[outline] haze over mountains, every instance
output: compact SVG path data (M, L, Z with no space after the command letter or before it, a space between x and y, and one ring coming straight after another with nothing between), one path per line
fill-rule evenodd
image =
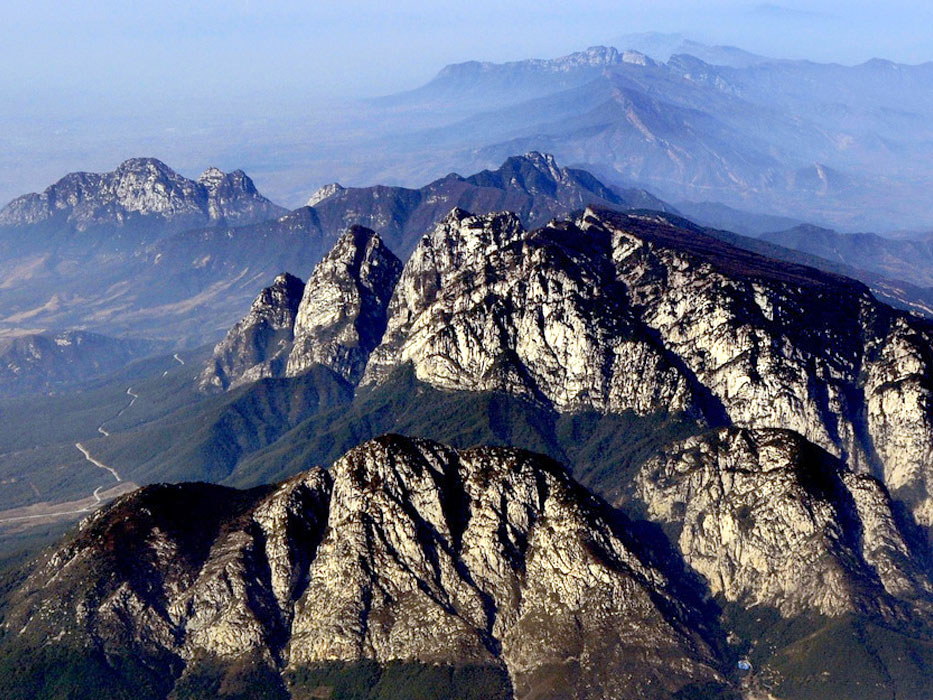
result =
M398 253L407 255L424 232L456 205L482 212L513 209L531 226L594 202L621 208L669 208L642 190L608 188L587 172L559 167L553 157L534 153L506 160L498 169L464 177L452 173L419 189L393 187L331 188L312 205L285 212L258 193L249 177L239 171L228 175L210 169L197 183L183 178L157 159L128 160L111 174L70 174L41 194L24 195L0 210L0 246L5 251L0 266L0 332L6 335L75 328L169 339L180 346L212 342L237 319L264 283L283 270L308 271L323 257L346 227L356 224L378 228Z

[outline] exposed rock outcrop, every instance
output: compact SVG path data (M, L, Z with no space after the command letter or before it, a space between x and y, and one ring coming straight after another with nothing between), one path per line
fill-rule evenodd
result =
M63 231L84 231L103 228L126 229L134 227L158 227L162 235L212 223L246 224L276 217L286 212L258 193L251 179L239 170L228 174L211 167L196 181L189 180L154 158L135 158L126 161L109 173L74 173L67 175L40 194L28 194L14 200L0 211L0 226L54 225Z
M212 358L199 377L199 387L203 390L221 389L225 390L266 377L280 376L284 373L292 343L295 320L305 287L303 281L285 272L276 278L271 286L263 289L252 305L249 313L235 325L215 348Z
M315 364L323 364L354 384L360 379L371 352L380 342L386 326L386 311L403 265L372 230L353 226L339 238L334 248L316 267L308 281L295 319L293 344L289 354L285 374L290 377L303 373Z
M933 586L900 526L889 494L874 477L851 473L836 459L791 431L771 429L754 430L730 428L699 436L664 449L662 455L649 461L637 476L637 491L651 519L672 524L679 532L677 542L686 562L706 579L712 592L746 607L765 606L778 609L785 617L814 611L828 616L870 612L909 619L919 609L928 615L933 609Z
M222 659L257 658L279 668L294 669L318 662L366 660L489 665L507 669L517 698L531 697L544 679L552 691L582 698L663 698L690 684L722 684L716 645L698 609L617 516L573 482L562 467L542 457L516 450L479 448L459 452L436 443L387 435L350 451L327 472L315 469L276 487L240 492L204 485L150 486L93 515L67 544L46 556L13 599L4 627L23 644L75 644L117 656L131 648L176 659L176 670L206 655Z

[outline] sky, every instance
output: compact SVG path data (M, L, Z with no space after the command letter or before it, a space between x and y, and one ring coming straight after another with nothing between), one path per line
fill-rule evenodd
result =
M226 120L259 127L270 117L314 120L329 100L382 95L419 86L446 64L474 59L497 61L556 57L638 31L680 32L705 43L732 44L771 56L855 63L877 56L910 63L932 60L933 3L923 0L848 1L836 0L783 0L779 3L731 0L589 0L577 4L562 0L393 0L265 0L136 0L5 0L0 5L0 204L21 192L41 189L69 169L110 169L124 156L152 153L184 160L175 167L199 166L213 154L197 152L197 127Z
M930 28L933 24L933 4L925 0L872 2L821 0L764 3L729 0L588 0L585 4L551 0L385 1L379 0L266 0L174 0L125 2L113 0L5 0L0 16L0 85L5 91L29 97L46 91L82 89L98 96L221 96L255 91L308 90L324 96L359 96L393 92L425 81L446 63L475 59L499 61L532 57L551 57L610 40L622 34L645 31L684 32L701 41L732 44L769 54L853 63L877 56L910 63L933 60Z

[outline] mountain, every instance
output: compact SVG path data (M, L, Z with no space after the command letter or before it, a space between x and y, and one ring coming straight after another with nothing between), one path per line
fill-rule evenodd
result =
M69 539L12 573L0 601L6 633L0 647L4 692L51 698L78 686L147 697L254 696L260 687L275 697L409 692L417 697L578 697L835 697L927 697L933 653L933 563L929 463L933 385L931 323L885 306L859 281L740 249L671 214L589 208L530 230L511 212L475 215L456 208L420 240L404 267L371 229L347 230L305 283L281 274L208 358L132 381L133 399L104 423L107 433L80 443L96 462L144 488L97 510ZM45 487L71 477L74 440L85 440L64 411L40 437L16 437L31 449L0 455L0 475ZM85 496L98 484L83 480L54 492ZM106 406L119 406L126 378L105 391ZM166 479L224 484L151 485ZM16 418L7 429L18 433L29 426Z
M51 391L56 391L121 369L132 361L156 353L165 348L164 344L142 339L119 339L81 331L67 331L55 335L35 334L0 339L0 391L4 396Z
M288 274L279 275L271 287L264 289L253 303L250 313L234 326L216 347L212 361L201 375L200 385L203 390L218 388L227 389L265 377L297 376L316 365L325 366L353 384L359 380L370 353L379 342L385 329L387 305L401 271L401 263L373 231L357 226L350 229L339 238L334 248L315 268L307 284Z
M121 250L99 249L89 244L66 250L40 236L28 238L37 249L0 258L0 329L20 333L78 327L107 333L167 338L187 347L216 342L248 306L259 288L283 270L305 277L346 229L357 224L375 229L397 255L407 255L421 236L456 205L482 212L507 208L517 211L527 225L538 225L593 202L614 207L671 209L647 193L634 189L612 190L587 172L559 167L551 156L532 153L508 159L500 168L466 177L452 174L418 189L379 186L364 188L330 188L314 204L259 223L231 225L231 217L169 235L179 221L153 215L153 227L159 221L158 240L131 244L121 232L100 233L107 245L126 246Z
M808 225L800 225L795 227L763 234L761 238L772 243L878 274L890 279L901 280L920 286L933 286L933 238L903 239L893 239L870 233L839 233L830 229Z
M366 143L366 152L379 154L369 164L384 177L404 177L391 162L418 163L419 172L454 165L459 168L485 167L511 153L534 150L551 152L560 160L598 173L615 172L604 181L637 183L669 201L708 201L739 209L851 228L868 225L883 230L894 220L919 228L928 225L933 213L917 205L931 183L929 136L933 63L913 66L877 60L854 66L771 59L728 48L682 44L653 54L599 47L558 59L489 64L474 62L448 67L421 89L397 95L383 113L387 121L396 120L389 136ZM433 112L438 114L430 125L406 116Z
M827 619L841 619L857 599L859 613L878 622L910 614L915 626L929 619L931 581L917 568L882 487L870 477L857 477L809 451L804 441L786 432L713 435L703 471L679 463L696 458L695 446L687 445L649 466L643 486L646 501L664 517L689 492L681 548L706 578L689 573L663 545L573 481L559 464L531 453L501 448L453 449L438 443L390 435L365 443L338 459L327 471L316 468L276 485L241 491L203 484L147 486L91 516L65 542L40 556L5 600L0 685L12 697L88 697L104 691L111 697L294 697L377 692L381 682L413 697L515 698L548 697L606 698L737 697L741 676L730 670L744 640L732 630L728 647L721 607L704 597L704 585L721 586L708 566L736 566L724 598L764 606L778 597L788 618L816 609ZM718 519L724 536L773 516L753 506L761 488L775 494L780 520L760 525L761 539L748 549L723 547L703 522ZM901 697L915 697L907 676L884 683ZM711 487L736 459L738 465L727 493ZM799 567L801 555L817 564L804 579L781 573ZM930 642L920 642L912 653L919 667L930 654ZM834 687L832 675L811 681L821 688ZM751 451L734 453L725 443L745 443ZM757 555L768 563L756 576ZM823 536L799 538L810 529Z
M199 484L146 487L94 516L61 548L46 555L11 600L5 620L4 669L20 664L15 685L43 696L69 675L105 673L110 696L129 692L155 698L190 687L225 687L247 663L254 681L271 685L272 698L337 684L372 666L424 669L424 684L463 666L474 669L466 680L489 685L494 697L535 697L543 690L582 697L662 698L690 687L725 687L718 640L699 618L702 603L667 574L627 523L577 485L557 463L522 451L482 448L460 452L436 443L388 435L352 450L326 471L314 469L277 486L242 492ZM3 672L1 683L10 687L14 678ZM455 697L474 697L466 687ZM583 659L567 658L576 649Z
M529 231L510 213L475 216L456 209L420 242L403 269L388 306L385 332L362 372L361 386L378 385L409 365L419 381L446 391L501 392L560 413L580 412L686 415L702 424L792 429L856 469L881 476L898 498L906 501L920 524L932 526L928 455L933 433L933 369L925 349L933 339L929 323L881 304L857 281L802 266L778 262L735 247L660 214L626 214L590 208L582 215Z
M479 213L506 210L514 212L527 226L538 226L555 217L564 216L577 209L593 204L622 208L649 208L665 211L673 209L644 191L633 189L611 189L586 171L559 166L553 156L533 151L521 156L509 156L497 170L485 170L468 177L451 174L416 190L398 187L344 188L336 183L326 188L327 197L320 190L312 196L313 210L323 231L338 231L355 224L375 229L400 256L407 256L424 234L455 207Z
M7 251L34 250L41 245L55 248L99 244L109 247L124 247L206 224L244 224L272 218L286 212L258 193L251 179L239 170L228 174L211 167L195 181L189 180L154 158L136 158L125 161L110 173L70 173L40 194L33 193L19 197L0 210L0 240Z

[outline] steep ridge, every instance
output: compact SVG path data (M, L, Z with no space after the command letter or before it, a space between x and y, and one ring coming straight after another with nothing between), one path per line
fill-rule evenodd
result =
M859 470L879 474L925 525L933 523L930 507L931 379L929 324L880 304L858 282L799 266L778 263L731 246L698 231L679 228L660 215L631 215L589 209L581 217L527 233L509 217L470 217L458 211L421 242L406 266L392 302L385 340L373 354L362 383L377 383L395 367L411 362L419 380L445 389L498 390L543 401L562 411L592 408L602 411L694 410L711 422L793 429Z
M387 307L403 265L372 230L355 225L339 238L334 248L315 268L305 288L294 324L294 340L289 353L285 376L295 376L306 371L314 364L326 366L351 383L357 383L363 372L371 352L380 342L385 329Z
M732 246L662 214L626 214L590 208L576 218L527 231L513 214L472 215L457 209L424 237L404 267L386 311L385 334L365 365L360 386L376 386L409 364L417 380L443 390L505 393L561 413L596 411L604 414L685 415L703 424L792 429L858 470L879 476L925 527L933 524L931 453L933 449L933 373L930 324L880 303L857 281L798 265L778 262Z
M229 389L265 377L297 376L320 364L354 384L359 380L371 352L381 339L386 324L386 309L401 269L401 263L373 231L360 227L352 227L338 239L335 246L315 268L307 284L286 273L277 277L273 286L263 290L254 302L249 313L235 325L215 348L213 358L201 375L199 383L202 390Z
M698 436L662 449L662 454L648 462L637 475L637 492L651 519L676 526L676 541L688 564L708 580L712 592L746 607L765 606L779 610L786 618L812 610L831 617L850 613L900 616L903 620L932 612L933 594L923 561L902 530L895 509L885 489L872 477L852 473L837 460L794 433L786 430L729 428Z
M626 522L572 481L563 468L549 460L517 450L482 448L458 452L437 443L388 435L355 448L326 471L314 469L277 486L242 492L199 484L147 487L94 514L62 547L41 557L23 586L12 597L4 620L6 662L19 663L18 684L55 683L55 672L38 661L79 651L84 668L134 655L135 661L107 677L123 693L134 684L132 673L142 667L147 684L134 679L141 697L164 697L172 688L196 681L210 664L228 674L240 661L267 667L282 687L281 672L294 692L303 675L367 661L429 667L471 664L503 680L506 697L533 698L543 691L583 698L660 698L695 688L725 687L717 633L707 622L708 611L684 581L674 580Z
M17 198L0 211L0 229L8 228L12 231L4 236L5 244L15 250L25 245L35 247L38 243L88 245L104 233L108 246L119 240L125 246L208 223L244 224L271 218L286 212L258 193L251 179L238 170L228 174L211 167L195 181L185 178L155 158L135 158L126 161L109 173L71 173L39 194L33 193ZM16 232L21 229L32 231L31 238ZM38 232L41 241L32 240Z
M161 182L171 173L160 163L144 160L134 166L151 192L148 214L123 213L123 203L97 207L103 196L96 189L66 212L57 210L52 218L33 224L0 225L0 247L10 244L0 262L0 332L20 333L46 329L83 328L97 332L170 338L189 347L215 342L243 313L261 285L286 269L305 278L347 228L359 224L377 230L395 254L407 255L420 238L455 206L465 206L479 213L507 208L519 212L526 225L537 225L592 202L620 208L646 207L668 210L668 206L641 190L612 190L588 173L558 166L550 156L533 153L510 159L499 168L467 177L452 174L418 189L390 187L324 188L313 207L301 207L291 212L263 208L237 187L248 188L244 176L208 171L201 183L179 181L191 197L174 202L178 212L162 201L176 190ZM151 166L156 172L150 183L146 174ZM19 221L10 206L7 219ZM97 273L90 277L83 272L93 266Z
M252 305L248 314L230 330L225 338L215 348L212 359L199 378L201 388L233 388L245 382L255 381L264 377L281 375L286 365L292 340L295 321L305 286L301 280L284 272L275 279L272 286L263 289Z
M455 207L479 213L507 210L515 213L527 227L538 226L555 217L567 215L576 209L592 204L623 208L650 207L663 211L671 208L642 190L614 191L585 171L559 166L553 156L533 151L521 156L508 157L498 169L484 171L465 178L454 173L418 189L380 186L367 188L346 188L331 184L326 197L315 192L313 209L324 231L338 231L356 223L376 230L397 254L407 257L422 236Z

